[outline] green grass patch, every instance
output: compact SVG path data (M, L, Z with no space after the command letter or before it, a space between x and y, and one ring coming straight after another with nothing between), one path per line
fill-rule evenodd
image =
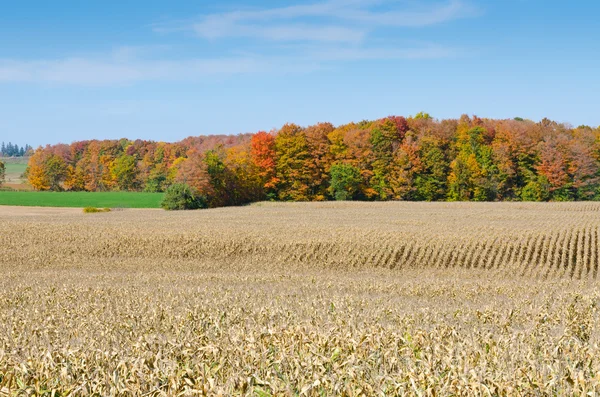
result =
M159 208L163 197L163 193L114 192L50 192L0 191L0 205L25 206L56 207L66 207L83 208L87 207L104 208Z
M5 178L6 182L13 182L21 180L21 176L26 170L28 164L10 163L6 163L5 166L6 173Z

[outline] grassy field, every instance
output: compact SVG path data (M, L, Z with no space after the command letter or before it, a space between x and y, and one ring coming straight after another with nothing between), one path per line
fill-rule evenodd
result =
M369 396L373 395L458 396L589 395L600 394L600 288L598 284L600 203L262 203L246 207L185 212L135 210L87 215L76 209L0 208L0 303L0 394L50 394L53 390L63 395L310 395Z
M7 184L14 185L22 184L24 181L21 177L25 171L27 167L28 162L28 158L4 158L0 157L0 161L5 163L6 170L5 181Z
M17 206L63 207L78 207L78 208L91 206L101 208L159 208L163 195L159 193L117 192L62 192L6 191L0 191L0 205Z

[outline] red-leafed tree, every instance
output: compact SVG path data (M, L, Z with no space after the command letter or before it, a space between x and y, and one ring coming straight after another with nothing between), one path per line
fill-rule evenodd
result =
M265 190L266 195L273 192L278 181L276 177L275 141L274 135L263 131L261 131L252 136L251 141L251 155L252 161L256 168L259 177Z

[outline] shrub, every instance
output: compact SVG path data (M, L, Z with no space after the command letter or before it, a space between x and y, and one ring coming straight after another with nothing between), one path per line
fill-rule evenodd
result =
M84 213L96 213L109 212L112 210L109 208L103 208L89 207L85 207L83 210Z
M200 195L188 185L184 183L175 183L167 189L161 205L162 208L166 210L191 210L205 208L207 207L207 202L206 197Z

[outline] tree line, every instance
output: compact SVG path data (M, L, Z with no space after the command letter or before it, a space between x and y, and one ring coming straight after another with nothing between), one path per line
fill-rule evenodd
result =
M0 148L0 157L24 157L33 153L33 149L30 145L20 146L9 142L6 145L5 142L2 142Z
M336 126L326 122L306 127L288 123L278 130L233 136L218 135L193 137L174 143L122 139L85 141L39 147L30 159L26 175L31 185L38 190L95 191L133 191L162 192L174 184L187 184L210 207L235 205L264 200L299 201L346 200L485 201L559 201L600 199L600 128L585 126L574 127L546 119L536 122L519 118L498 120L464 115L459 119L436 120L424 112L412 117L392 116L381 119Z

